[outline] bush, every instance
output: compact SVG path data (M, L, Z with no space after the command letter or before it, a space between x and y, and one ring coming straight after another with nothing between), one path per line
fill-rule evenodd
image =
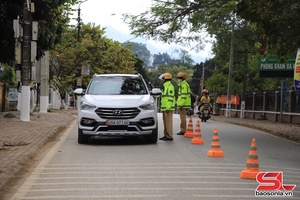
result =
M7 65L2 66L4 65L1 66L2 73L0 75L0 82L10 83L8 84L12 85L17 85L16 76L14 69L11 66Z

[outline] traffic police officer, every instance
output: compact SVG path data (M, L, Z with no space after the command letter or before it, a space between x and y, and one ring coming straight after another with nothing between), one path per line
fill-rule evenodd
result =
M173 113L175 109L175 92L174 87L171 81L173 76L169 73L165 73L160 77L164 80L163 89L161 96L161 109L163 117L164 132L164 136L158 139L165 141L172 141L173 139Z
M185 75L183 72L179 72L177 75L178 81L178 93L177 106L179 107L180 121L181 119L180 128L180 132L176 134L179 135L184 135L184 134L186 131L187 126L186 119L188 109L192 108L191 107L191 93L189 84L187 83L185 79L186 79Z

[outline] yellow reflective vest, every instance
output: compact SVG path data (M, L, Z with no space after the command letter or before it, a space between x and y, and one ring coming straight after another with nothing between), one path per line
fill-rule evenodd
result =
M191 100L190 87L188 83L184 80L178 83L178 94L177 105L178 107L189 108L191 107Z
M210 96L206 95L202 95L200 99L201 104L208 103L210 103L211 99Z
M166 81L163 85L163 90L161 96L161 111L170 110L175 110L175 92L173 84L172 85L171 81Z

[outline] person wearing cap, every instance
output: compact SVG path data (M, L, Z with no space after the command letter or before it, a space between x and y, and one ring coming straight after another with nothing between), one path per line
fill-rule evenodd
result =
M161 96L161 109L163 118L164 132L164 136L158 139L165 141L172 141L173 139L173 113L175 109L175 90L173 85L171 81L173 76L169 73L165 73L159 77L164 80L163 87L163 88Z
M200 104L198 110L201 112L203 108L202 107L203 104L210 104L211 100L210 96L208 94L208 90L204 89L203 88L202 95L200 98Z
M187 83L185 79L186 79L185 75L183 72L179 72L177 75L178 83L178 94L177 105L179 109L180 121L181 119L180 126L180 132L177 133L177 135L184 135L184 134L186 131L187 126L186 119L188 109L191 107L191 93L189 84Z

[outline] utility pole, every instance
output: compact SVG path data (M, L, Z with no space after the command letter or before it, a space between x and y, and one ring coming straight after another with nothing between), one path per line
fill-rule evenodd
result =
M80 10L80 5L79 3L78 12L78 33L77 37L78 36L77 40L78 40L79 43L80 41L80 33L81 25L80 12L81 8Z
M80 2L78 8L78 36L77 34L78 38L77 37L78 41L79 43L80 41L80 37L81 25L81 21L80 14L81 16L80 11L81 11L80 6L81 4L87 1L87 0Z
M203 63L202 74L201 82L201 86L200 97L201 95L202 90L203 92L204 87L205 73L205 66Z
M21 101L20 120L23 121L30 121L30 78L31 56L31 32L32 20L30 12L31 3L27 0L24 1L23 16L23 30L22 51L22 73L21 78L22 86Z
M232 75L233 61L234 45L234 29L235 19L233 19L232 24L232 30L230 52L230 56L229 69L228 80L227 97L226 109L226 113L225 117L230 117L231 107L231 85Z
M80 14L81 16L80 11L81 11L80 6L81 4L87 1L88 0L84 0L84 1L79 2L78 9L78 27L77 25L78 31L78 39L77 37L78 42L80 42L80 38L81 26L81 19ZM82 85L81 70L81 68L80 68L77 73L76 77L77 77L75 82L75 86L77 87L81 87ZM77 101L79 99L80 99L78 95Z

